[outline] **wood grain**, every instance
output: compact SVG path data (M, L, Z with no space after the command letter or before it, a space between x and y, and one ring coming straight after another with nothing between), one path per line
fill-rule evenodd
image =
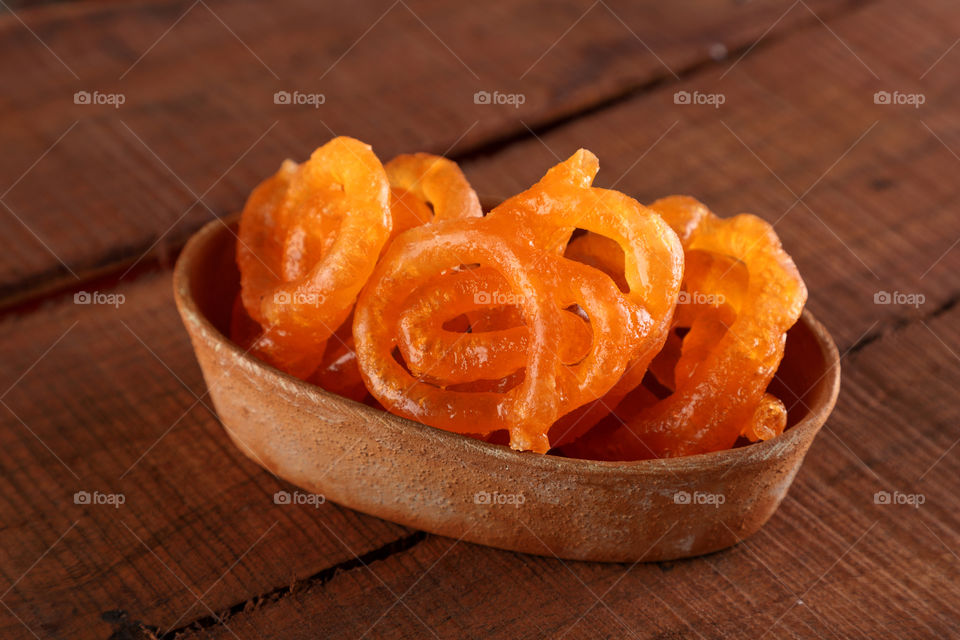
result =
M284 157L302 158L335 133L357 136L373 145L383 158L415 150L454 154L497 147L499 143L564 118L682 73L727 50L737 52L765 33L766 38L816 18L782 0L643 5L619 0L603 3L568 0L543 11L526 3L510 1L453 7L436 0L384 1L357 4L293 2L267 7L253 3L179 2L69 4L24 11L22 18L37 37L12 15L0 16L1 147L16 151L0 156L0 187L6 209L0 211L0 226L10 245L0 260L0 298L5 304L108 268L125 265L144 256L162 262L209 217L238 210L252 186L275 170ZM275 91L322 93L326 101L318 107L273 104ZM521 106L473 104L476 91L523 94ZM75 91L123 95L121 106L73 104ZM815 0L809 4L827 16L854 4Z
M294 489L263 472L227 441L210 407L200 373L174 307L168 273L155 273L111 292L126 297L119 306L74 304L69 297L27 316L5 318L0 334L0 387L4 390L0 412L0 466L3 470L0 539L0 573L6 590L66 531L58 545L4 597L4 602L40 634L52 637L107 637L112 627L102 616L120 610L162 629L208 615L308 577L411 535L407 529L330 504L317 506L274 504L274 491ZM74 493L122 494L126 502L119 506L74 503ZM16 637L25 629L0 608L0 637ZM349 551L337 539L349 539Z
M960 195L960 184L953 177L960 168L960 126L954 114L960 91L953 80L960 65L960 56L954 49L920 83L917 79L955 42L947 33L960 33L960 15L951 2L924 1L924 12L902 14L895 3L879 4L833 22L830 31L821 25L810 26L729 68L707 69L674 86L661 88L511 147L495 157L467 163L464 169L480 193L491 199L514 193L533 182L551 165L584 146L600 157L599 186L614 186L646 202L676 192L694 195L723 216L747 210L771 221L810 287L810 309L832 330L842 351L879 330L953 302L960 293L960 219L952 205ZM874 91L923 92L927 102L920 108L874 104ZM719 107L673 104L674 91L724 95L726 102ZM874 295L883 291L924 295L925 301L916 309L907 304L874 305ZM937 44L913 36L933 21Z
M581 565L517 556L431 538L409 551L230 623L243 637L278 628L285 637L312 637L335 630L359 637L384 613L372 636L423 637L432 629L440 637L643 637L758 637L773 628L772 637L940 637L957 633L957 499L949 488L956 471L957 409L950 400L958 384L957 256L950 253L934 265L960 233L957 218L943 204L955 196L953 153L925 128L956 126L949 114L955 96L947 78L950 66L928 74L922 115L872 104L873 90L906 87L936 59L932 44L887 33L896 15L908 34L932 18L928 13L905 21L891 2L832 24L847 46L825 29L810 28L748 58L722 80L722 71L694 74L679 89L723 92L728 101L718 110L675 108L670 91L658 90L467 165L468 174L485 196L521 189L551 163L582 144L594 148L612 171L604 179L610 185L679 118L680 122L617 185L649 200L681 188L699 195L726 214L748 207L774 220L808 189L809 210L800 204L776 225L811 287L811 305L837 333L844 348L856 347L845 363L845 387L837 413L813 449L784 507L758 536L727 553L669 565L635 567L617 583L628 567ZM923 293L928 299L918 310L874 305L873 294L881 290ZM876 491L924 496L922 508L874 504ZM946 3L925 3L940 24L956 25L956 17ZM845 46L883 74L878 82ZM787 81L782 74L787 59L796 70ZM594 597L615 584L601 605ZM512 588L497 589L507 574ZM405 606L394 603L409 588Z
M191 5L180 3L62 5L21 12L24 19L84 80L76 81L16 20L0 16L0 77L3 113L0 185L14 185L3 199L42 241L4 212L0 289L6 297L64 282L64 270L43 243L81 276L128 263L158 238L157 256L210 216L234 210L253 183L285 155L303 155L331 129L368 138L385 155L412 148L444 151L474 122L478 122L454 147L483 196L498 198L529 184L558 157L586 145L602 158L601 185L614 185L646 201L679 190L699 196L723 215L749 209L776 223L810 288L810 305L847 351L841 400L780 511L758 535L727 552L678 563L629 567L570 563L500 552L417 533L331 505L295 507L273 504L280 484L230 445L211 412L195 398L206 390L172 303L167 270L140 269L116 283L77 283L76 288L126 296L121 306L74 305L71 292L0 320L0 576L0 637L147 638L153 630L191 637L288 637L361 636L372 637L618 637L949 637L960 633L960 530L955 486L960 417L954 398L960 382L959 219L955 213L960 126L954 113L960 13L947 0L924 0L909 9L889 0L836 16L825 26L798 4L738 63L702 64L708 44L722 38L732 50L762 33L790 3L700 4L698 17L662 3L649 8L612 7L682 79L649 84L669 73L621 24L597 6L520 83L517 78L588 6L565 4L548 13L505 2L470 10L429 2L396 7L320 82L319 76L389 4L344 11L331 6L266 9L253 5L197 5L120 83L115 79ZM331 98L323 108L286 111L272 102L272 91L315 87ZM471 102L477 87L530 93L521 109L481 109ZM81 89L123 90L130 100L120 109L74 107L69 96ZM875 90L924 93L921 108L873 104ZM721 108L674 104L676 90L723 93ZM122 507L74 504L76 491L124 494ZM874 504L877 491L924 496L921 507ZM920 306L873 304L879 291L925 295ZM481 79L480 84L416 18L431 26ZM18 183L19 176L76 120L78 125ZM244 41L281 77L279 81L245 49ZM537 136L515 138L525 122ZM383 58L410 61L385 69ZM306 87L283 81L310 76Z
M783 506L757 535L727 551L685 561L631 566L569 562L503 552L432 536L409 550L338 576L328 583L303 589L269 606L230 617L227 623L239 637L309 638L339 636L346 637L537 638L700 638L819 637L916 638L951 637L960 632L960 516L960 499L952 487L960 469L957 455L940 456L960 440L960 411L953 399L960 382L960 307L892 332L844 360L845 393L825 432L815 442ZM924 497L921 506L875 503L875 492ZM185 638L229 638L230 631L214 626L186 634ZM523 522L523 508L511 507ZM887 374L897 370L895 385Z

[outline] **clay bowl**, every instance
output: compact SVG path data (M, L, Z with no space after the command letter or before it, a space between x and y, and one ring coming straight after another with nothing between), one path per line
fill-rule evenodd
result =
M627 463L600 462L518 452L416 423L326 392L252 359L226 337L232 300L240 285L234 261L235 237L225 224L214 220L192 238L177 261L174 277L175 298L220 418L229 436L248 457L290 483L350 508L420 530L508 550L580 560L621 562L670 560L721 550L756 532L769 519L783 499L813 439L834 406L839 386L838 353L829 333L807 311L789 333L785 357L775 382L777 394L793 407L786 433L769 441L705 455Z

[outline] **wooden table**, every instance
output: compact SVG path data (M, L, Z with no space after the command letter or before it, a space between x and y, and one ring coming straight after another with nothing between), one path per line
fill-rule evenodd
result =
M960 220L959 7L949 0L667 2L447 3L438 0L261 4L159 1L50 3L0 14L0 238L0 420L0 638L637 637L933 638L960 635L960 402ZM724 552L684 561L631 566L581 563L508 553L414 531L334 505L275 505L271 496L286 487L234 449L220 427L172 300L169 267L186 238L204 222L239 209L251 187L287 156L300 159L336 133L369 141L383 159L402 151L427 150L457 158L484 199L501 198L530 184L557 159L584 145L601 157L600 185L617 187L645 202L674 191L694 194L725 215L749 209L773 222L809 285L811 310L832 330L843 355L844 385L836 411L814 445L782 508L759 534ZM476 104L479 91L511 96L510 104ZM275 92L297 93L306 104L275 104Z

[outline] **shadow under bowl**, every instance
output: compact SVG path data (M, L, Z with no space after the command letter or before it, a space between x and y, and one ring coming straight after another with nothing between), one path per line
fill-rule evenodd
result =
M724 451L678 458L629 462L601 462L519 452L420 424L338 396L276 370L245 353L227 337L233 299L240 287L234 258L236 218L211 222L191 238L177 261L174 276L175 299L221 421L229 437L253 461L295 485L347 507L419 530L503 549L568 559L614 562L661 561L709 553L733 545L755 532L769 519L784 498L812 442L834 406L841 381L837 348L826 330L807 310L788 334L785 356L771 388L791 408L788 430L771 440Z

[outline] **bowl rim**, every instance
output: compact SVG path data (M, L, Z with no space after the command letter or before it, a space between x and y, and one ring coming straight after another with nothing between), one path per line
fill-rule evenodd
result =
M605 461L517 451L507 446L489 443L457 433L440 429L399 416L338 395L296 378L257 359L223 334L199 308L193 296L190 266L217 235L229 232L236 237L230 225L239 220L239 212L210 221L192 235L177 258L173 273L174 297L185 322L190 321L217 351L225 350L249 371L275 381L282 387L295 390L297 398L345 403L353 410L398 429L409 429L429 443L487 455L505 464L531 465L539 470L584 475L630 474L640 476L668 472L675 475L697 471L753 464L771 457L779 457L780 452L811 441L834 407L840 388L840 358L836 344L824 326L805 307L797 323L804 323L815 339L826 364L823 372L805 393L823 384L829 385L829 391L808 407L808 413L799 422L772 439L724 450L671 458L659 458L631 461Z

